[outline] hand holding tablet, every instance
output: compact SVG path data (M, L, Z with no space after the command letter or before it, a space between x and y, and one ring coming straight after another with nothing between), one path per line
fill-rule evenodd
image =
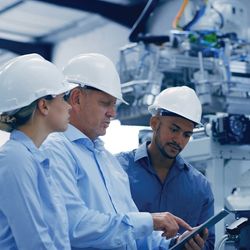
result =
M199 226L195 228L192 232L182 239L176 244L168 250L179 250L183 249L185 245L190 239L196 237L194 236L198 234L202 234L202 233L205 228L209 228L214 225L221 220L230 213L228 211L223 209L223 210L218 213Z

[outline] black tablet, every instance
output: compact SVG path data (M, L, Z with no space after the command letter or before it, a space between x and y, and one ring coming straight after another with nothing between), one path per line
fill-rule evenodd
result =
M196 235L202 232L205 228L209 228L214 225L221 220L230 213L227 210L223 209L218 213L199 226L197 228L184 238L175 245L168 250L179 250L183 249L184 245L192 238Z

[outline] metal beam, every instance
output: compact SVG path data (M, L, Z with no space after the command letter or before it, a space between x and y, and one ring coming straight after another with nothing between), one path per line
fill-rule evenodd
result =
M137 1L132 1L128 5L126 0L124 4L119 4L105 1L95 0L86 0L82 1L76 0L36 0L38 1L53 4L58 6L71 8L73 9L97 13L109 19L127 27L132 27L135 22L145 6L147 1L143 0Z
M0 10L0 14L2 14L10 10L15 8L17 6L25 2L23 0L19 0L21 1L18 1L8 5L2 9Z
M4 39L0 39L0 48L3 49L11 51L19 55L21 55L29 53L37 53L39 54L48 60L52 61L52 57L53 45L52 43L34 42L35 43L27 42L20 42Z
M80 34L85 34L88 32L93 31L93 29L101 27L107 24L109 21L100 16L96 14L89 14L87 18L85 18L80 21L73 22L67 25L60 29L58 29L47 35L40 38L40 41L46 42L55 43L55 44L68 38L76 36ZM39 38L35 40L39 41Z

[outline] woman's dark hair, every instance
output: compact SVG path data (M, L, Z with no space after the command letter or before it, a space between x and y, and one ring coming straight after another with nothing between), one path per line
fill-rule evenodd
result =
M7 114L9 113L4 113L1 115L0 116L0 130L7 131L5 132L10 132L15 129L29 121L35 110L37 106L37 100L25 107L22 108L12 115Z

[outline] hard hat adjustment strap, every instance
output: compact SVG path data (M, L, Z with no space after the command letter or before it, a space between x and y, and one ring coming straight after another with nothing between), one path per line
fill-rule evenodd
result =
M173 112L163 109L159 109L157 113L161 116L174 116L183 117Z

